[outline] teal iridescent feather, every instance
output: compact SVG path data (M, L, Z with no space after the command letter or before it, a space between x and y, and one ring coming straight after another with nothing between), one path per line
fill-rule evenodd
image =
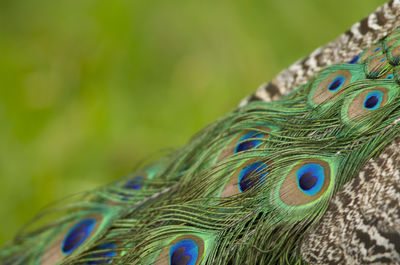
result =
M326 66L314 76L287 95L273 102L259 100L248 102L203 129L184 146L127 177L103 187L60 202L41 213L11 242L0 251L0 263L5 264L167 264L178 265L217 264L305 264L299 247L306 232L322 218L335 194L349 181L353 179L368 160L376 156L399 135L400 101L399 72L400 44L397 40L400 34L397 30L363 50L353 61Z

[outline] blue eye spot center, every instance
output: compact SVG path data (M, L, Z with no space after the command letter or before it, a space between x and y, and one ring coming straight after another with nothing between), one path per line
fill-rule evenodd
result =
M377 96L373 95L371 96L369 96L366 100L364 104L365 108L370 109L372 109L378 104L379 100Z
M190 261L190 257L189 255L185 255L185 248L183 247L181 247L174 251L171 257L171 264L176 265L187 265Z
M300 176L299 183L299 185L302 190L306 190L307 191L313 188L317 182L317 177L313 176L311 171L309 171Z
M383 94L381 91L370 91L366 96L364 102L364 108L370 110L374 110L376 109L381 105Z
M359 58L359 55L357 55L351 59L348 63L351 64L356 64Z
M111 260L111 258L109 259L99 259L105 257L105 258L109 257L114 257L116 254L116 250L115 252L116 245L113 243L104 243L96 248L95 250L97 251L101 250L105 250L104 252L100 252L92 255L89 257L94 258L96 258L96 260L90 261L86 263L89 264L100 264L109 263Z
M143 177L141 176L136 176L134 179L127 181L123 187L127 189L131 189L136 190L140 189L142 187L142 183Z
M170 261L169 265L195 265L196 262L198 257L198 247L195 241L194 241L190 239L184 239L171 246L169 252Z
M88 218L79 222L71 228L64 239L62 243L62 247L61 247L63 254L67 255L71 253L83 243L90 235L93 231L94 228L96 224L96 220L93 218Z
M252 131L252 132L247 133L241 137L238 141L238 143L235 149L235 153L236 153L247 150L257 147L261 144L261 140L257 140L259 138L263 138L261 137L265 136L261 133L256 131ZM251 139L253 138L257 138L257 139L249 140L247 139Z
M126 182L122 187L123 189L132 190L138 190L142 188L143 181L144 177L140 175L136 176L132 179ZM120 192L119 191L118 195L123 196L122 200L125 201L135 195L132 194L128 194Z
M378 52L382 47L380 46L378 47L374 50L374 52Z
M261 162L255 162L255 163L248 165L241 170L239 174L239 189L242 193L243 192L256 187L264 181L267 174L268 173L266 169L267 165Z
M304 165L298 169L296 173L297 183L300 190L304 193L309 196L312 196L318 193L321 189L324 183L325 179L325 175L324 168L320 165L316 163L310 163Z
M341 75L340 75L336 77L331 83L328 88L329 91L334 92L338 90L343 84L345 80L345 77Z
M394 77L394 75L393 74L389 74L386 78L387 79L393 79Z

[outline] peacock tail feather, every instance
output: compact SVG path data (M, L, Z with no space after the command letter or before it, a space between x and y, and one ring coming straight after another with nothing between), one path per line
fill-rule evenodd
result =
M400 9L400 1L393 1L384 5L337 40L318 50L285 71L270 83L242 102L241 106L200 131L186 145L125 178L105 186L56 203L41 213L0 251L0 264L150 264L163 265L236 264L325 264L328 258L317 258L315 228L324 223L324 216L331 216L332 203L337 201L337 194L345 190L372 159L379 157L400 134L400 40L400 30L396 16ZM400 252L396 253L389 262L400 262ZM321 227L326 231L332 226ZM361 36L354 33L356 27ZM364 260L361 255L356 262Z

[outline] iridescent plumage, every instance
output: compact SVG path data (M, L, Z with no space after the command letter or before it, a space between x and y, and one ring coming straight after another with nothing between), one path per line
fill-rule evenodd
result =
M400 1L393 1L384 5L335 41L319 49L286 70L243 102L240 107L211 124L194 136L188 144L127 177L109 185L63 201L43 212L0 252L0 262L7 264L161 264L184 265L213 264L325 264L329 263L392 264L400 262L400 218L398 214L400 191L399 176L396 168L400 157L396 149L400 130L400 33L398 16Z

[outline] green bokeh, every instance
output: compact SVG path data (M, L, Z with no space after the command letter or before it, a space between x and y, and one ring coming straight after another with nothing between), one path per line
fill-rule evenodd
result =
M198 130L235 107L240 100L296 60L336 37L354 23L380 5L384 1L312 0L229 1L147 0L13 0L0 2L0 226L0 244L11 238L17 230L46 204L69 194L97 187L129 173L140 160L163 148L181 146Z

